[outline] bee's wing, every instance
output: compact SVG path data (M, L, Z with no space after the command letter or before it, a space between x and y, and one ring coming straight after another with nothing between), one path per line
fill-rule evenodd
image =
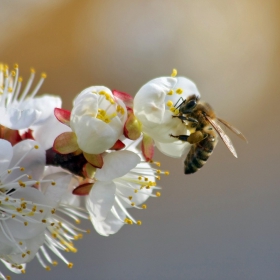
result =
M218 123L213 119L206 115L207 116L205 116L210 123L219 135L225 144L234 156L237 158L237 154L233 145L230 139L225 133Z
M218 120L222 123L234 133L240 138L248 143L248 141L244 135L236 128L226 121L222 119L218 118Z

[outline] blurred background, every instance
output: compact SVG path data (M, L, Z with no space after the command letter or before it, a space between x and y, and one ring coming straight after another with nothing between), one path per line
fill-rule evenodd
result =
M62 95L64 108L71 109L71 103L75 95L90 85L102 85L134 95L142 85L153 78L171 74L173 68L177 68L179 74L195 81L204 100L208 101L220 116L240 129L248 137L249 145L228 132L240 157L236 160L221 141L206 165L196 175L183 175L183 159L171 159L157 153L155 159L161 160L163 170L169 170L171 174L160 181L162 196L158 199L151 199L147 202L148 210L133 212L134 218L143 220L142 226L124 226L115 236L103 237L91 230L91 234L76 243L79 253L65 256L75 264L71 270L61 263L46 273L36 260L31 262L25 275L13 275L12 279L99 279L136 279L247 280L280 279L280 223L279 144L280 60L279 56L280 40L280 2L276 0L259 1L255 0L214 0L136 1L122 0L117 1L63 0L0 0L0 60L11 65L18 62L22 77L29 78L29 67L34 67L38 73L44 71L49 75L40 92Z

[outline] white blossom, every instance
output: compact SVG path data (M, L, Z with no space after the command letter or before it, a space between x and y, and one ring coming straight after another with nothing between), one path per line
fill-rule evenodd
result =
M185 99L191 96L201 97L194 83L188 79L183 77L161 77L152 80L142 86L135 96L133 109L135 115L142 125L142 131L153 138L158 149L166 155L174 157L180 157L185 151L186 147L190 146L187 142L183 142L176 139L177 138L170 137L170 134L177 135L185 135L189 133L187 127L180 119L171 117L177 112L179 107Z
M116 233L124 224L141 224L141 221L136 221L129 213L126 209L131 207L141 209L146 209L144 202L151 196L155 197L160 195L159 191L153 194L153 190L160 189L156 185L156 180L162 172L159 170L154 170L149 163L143 161L140 156L133 151L125 150L108 153L104 157L104 164L102 168L97 170L95 176L95 182L86 200L86 207L89 212L92 223L98 233L105 236Z
M127 115L125 106L121 100L115 97L108 88L101 86L96 86L94 87L90 87L84 90L78 95L74 101L74 106L71 112L71 118L70 125L77 137L77 141L80 149L89 154L99 154L112 147L122 134L124 123Z

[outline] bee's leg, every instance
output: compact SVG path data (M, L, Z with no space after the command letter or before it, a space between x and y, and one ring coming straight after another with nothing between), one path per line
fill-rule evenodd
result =
M176 138L182 141L187 142L188 142L188 140L189 136L187 135L177 135L177 136L170 134L171 137Z
M191 144L199 143L200 142L208 136L209 135L205 133L204 135L200 130L198 130L194 132L189 135L188 142Z
M198 120L192 117L180 115L173 115L172 118L179 118L182 122L187 121L193 123L193 124L191 125L196 126L199 124Z
M170 134L171 137L176 138L180 140L186 142L190 142L188 143L193 144L198 143L207 137L207 134L204 134L200 131L195 131L195 132L190 134L189 136L187 135L174 135Z

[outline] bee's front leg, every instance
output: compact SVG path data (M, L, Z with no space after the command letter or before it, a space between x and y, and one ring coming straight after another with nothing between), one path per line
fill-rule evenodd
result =
M170 134L171 137L176 138L182 141L187 142L188 142L188 140L189 136L187 135L178 135L176 136L172 134Z
M194 118L189 116L179 115L173 115L172 118L179 118L182 122L183 123L185 122L183 121L187 121L193 124L190 126L195 127L199 124L199 123L197 119Z

